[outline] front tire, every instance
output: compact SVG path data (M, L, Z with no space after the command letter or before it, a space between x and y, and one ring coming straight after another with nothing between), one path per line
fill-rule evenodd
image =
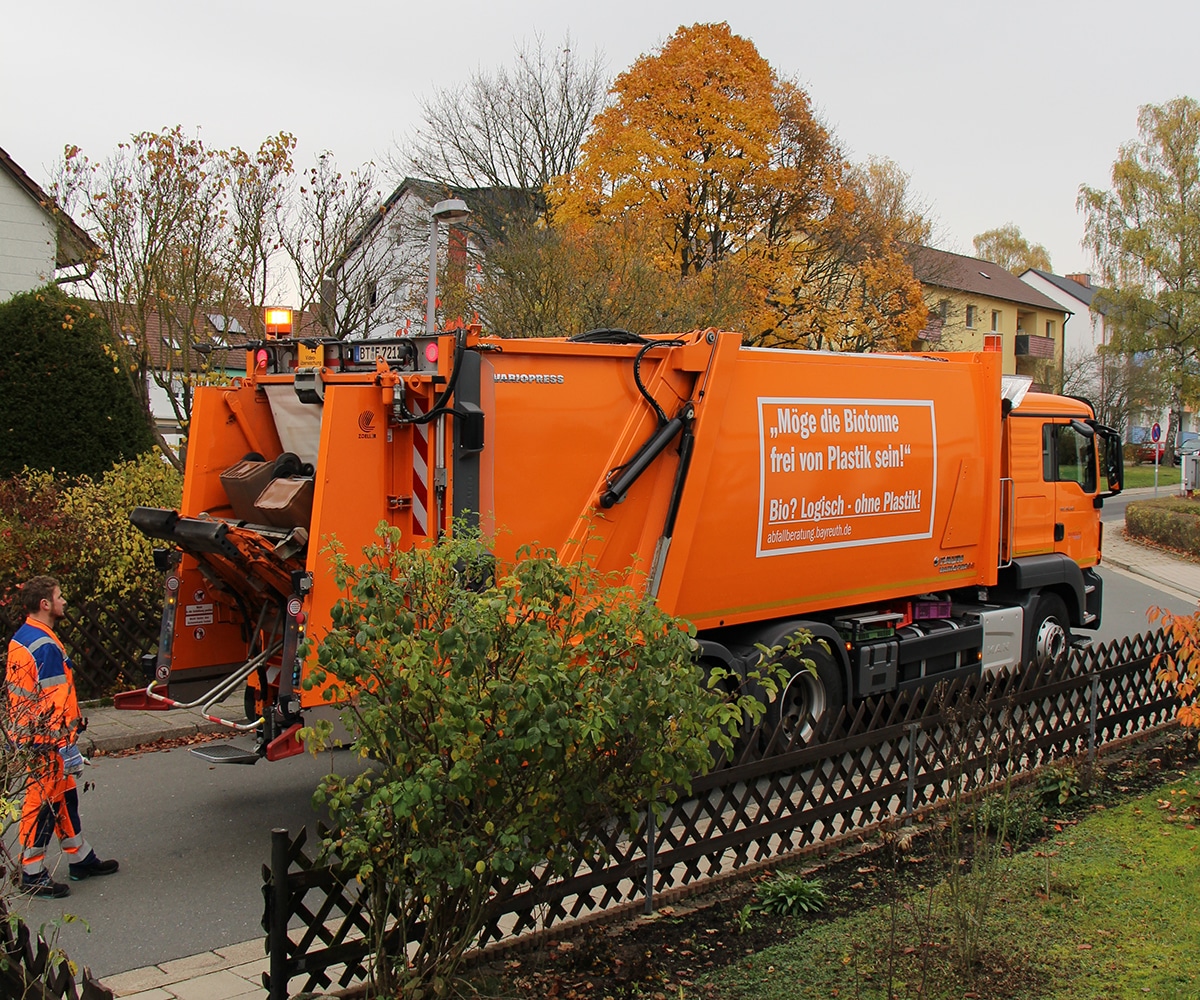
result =
M1029 648L1025 660L1040 668L1059 667L1067 661L1072 641L1069 616L1065 602L1054 592L1042 592L1036 602L1032 619L1032 627L1029 633Z

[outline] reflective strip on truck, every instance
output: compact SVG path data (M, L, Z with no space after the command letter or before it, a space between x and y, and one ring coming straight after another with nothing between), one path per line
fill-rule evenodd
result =
M428 536L429 451L430 424L412 423L413 459L412 508L413 531L415 535ZM413 398L411 405L412 412L418 417L423 415L425 411L420 402Z

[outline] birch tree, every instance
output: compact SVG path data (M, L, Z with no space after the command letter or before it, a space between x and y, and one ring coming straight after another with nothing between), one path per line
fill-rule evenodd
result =
M1112 167L1110 190L1081 186L1077 207L1086 215L1085 245L1092 251L1104 279L1110 319L1116 320L1115 347L1122 352L1151 354L1168 378L1171 414L1164 453L1172 461L1185 407L1200 402L1200 103L1189 97L1180 97L1161 105L1145 105L1138 110L1138 137L1121 146Z

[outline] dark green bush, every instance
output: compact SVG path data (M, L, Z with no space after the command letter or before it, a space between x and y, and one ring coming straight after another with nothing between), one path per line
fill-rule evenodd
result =
M11 476L26 468L53 470L68 475L101 475L115 463L149 451L154 443L148 417L115 355L108 327L87 301L71 299L52 285L39 290L18 295L0 305L0 405L0 476Z
M1200 500L1177 496L1172 496L1128 503L1126 509L1126 530L1128 534L1162 546L1200 557Z

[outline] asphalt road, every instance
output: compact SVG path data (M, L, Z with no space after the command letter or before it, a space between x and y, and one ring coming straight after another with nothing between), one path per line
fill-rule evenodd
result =
M1093 645L1099 645L1121 637L1142 633L1150 629L1146 613L1149 607L1157 605L1178 614L1189 614L1197 610L1197 600L1185 594L1151 586L1133 575L1108 566L1099 570L1104 583L1104 600L1102 616L1102 627L1094 632L1081 632L1082 636L1093 636Z
M306 824L313 838L318 817L311 805L311 795L323 773L356 767L356 758L346 752L314 758L306 754L272 764L211 766L183 748L122 758L99 758L85 776L96 785L80 798L84 832L101 856L119 858L122 869L115 875L71 884L72 894L64 900L23 900L20 911L36 927L71 913L76 919L61 926L58 941L72 960L101 977L250 940L262 934L262 865L270 860L270 830L282 826L294 835ZM66 881L66 863L60 863L55 877ZM56 845L47 856L52 865L58 856Z

